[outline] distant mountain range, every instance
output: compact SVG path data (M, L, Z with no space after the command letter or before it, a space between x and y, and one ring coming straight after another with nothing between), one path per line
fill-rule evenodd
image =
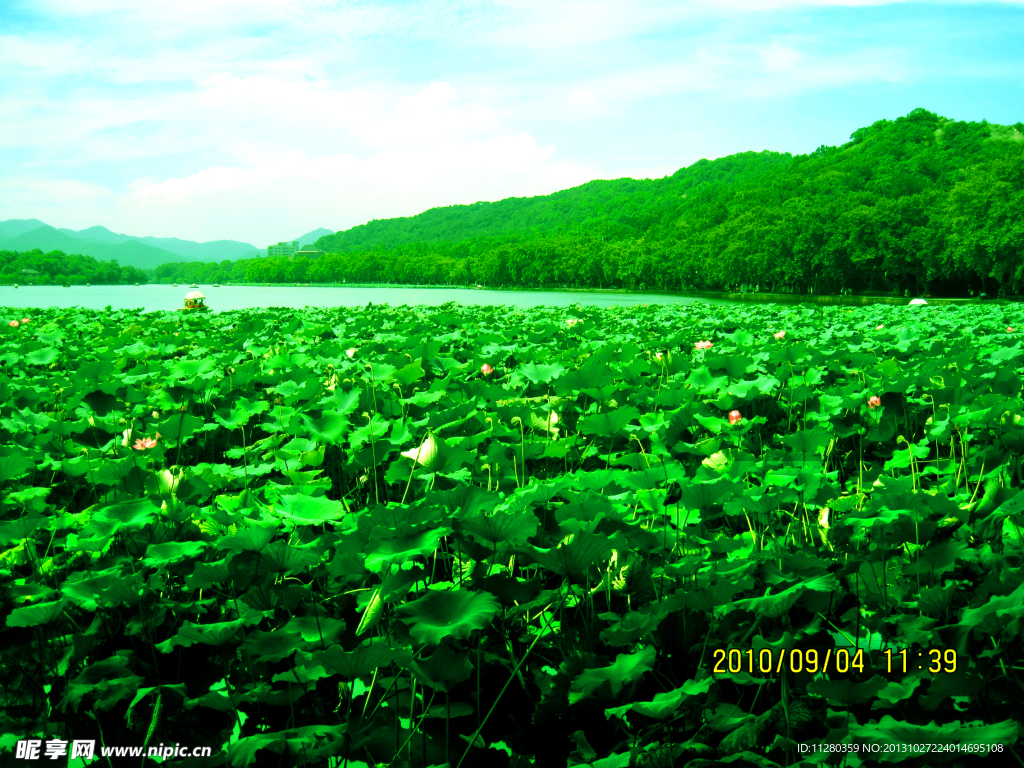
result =
M164 263L185 261L216 262L267 255L265 250L243 241L221 240L202 243L175 238L137 237L116 233L99 225L77 231L64 228L56 228L36 219L13 219L0 222L0 250L24 252L37 248L45 252L57 250L70 254L74 253L91 256L100 260L115 260L119 265L150 269ZM333 230L319 228L298 238L300 245L315 243L321 236L333 234Z

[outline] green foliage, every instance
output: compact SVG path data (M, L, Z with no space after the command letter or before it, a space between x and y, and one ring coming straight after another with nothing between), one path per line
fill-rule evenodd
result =
M938 744L956 759L980 750L1000 765L1019 741L1024 596L1023 390L1024 318L1015 306L822 308L693 304L625 308L381 307L248 311L198 317L167 313L18 310L31 323L0 330L0 732L24 738L104 738L107 744L174 743L212 746L211 765L494 765L550 765L806 764L797 744ZM941 757L893 753L888 759L929 766ZM857 147L889 129L858 135Z
M24 252L0 251L0 284L47 285L58 285L69 283L74 285L97 284L144 284L150 281L144 271L136 267L122 266L112 259L108 261L100 261L90 256L53 251L46 253L36 249Z

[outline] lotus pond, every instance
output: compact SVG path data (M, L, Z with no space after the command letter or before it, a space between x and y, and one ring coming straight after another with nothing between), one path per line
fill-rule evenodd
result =
M388 307L239 311L197 317L171 312L0 309L0 756L7 761L19 739L85 739L107 744L213 746L213 757L163 763L194 766L661 766L861 764L970 765L981 755L1016 765L1024 669L1022 313L1015 307L723 307L699 303L626 308ZM885 747L930 744L928 752Z

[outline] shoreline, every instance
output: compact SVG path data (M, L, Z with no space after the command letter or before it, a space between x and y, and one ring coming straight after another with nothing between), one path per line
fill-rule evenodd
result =
M371 283L313 283L298 285L291 283L236 283L232 284L196 284L201 288L282 288L313 287L318 288L448 290L483 290L497 292L620 294L671 296L744 303L807 304L829 306L865 306L874 304L909 305L909 297L819 294L747 293L723 291L687 291L659 289L507 286L498 287L458 285ZM1002 305L1020 303L1021 298L1015 297L1007 299L951 298L925 298L929 305L995 304ZM131 287L155 286L169 288L171 284L151 282L141 286L118 283L97 284L90 286L30 285L18 286L35 288ZM4 288L13 288L14 284L0 286ZM185 284L177 288L188 289Z
M311 283L300 286L290 283L236 283L227 287L291 287L395 289L419 289L484 290L496 292L635 294L688 297L698 299L704 298L734 302L763 303L863 306L873 304L908 305L912 297L814 294L745 293L722 291L684 291L665 289L597 288L562 287L556 288L508 286L500 287L457 285L419 285L380 283ZM942 298L925 298L929 305L988 304L1011 304L1020 302L1014 299Z

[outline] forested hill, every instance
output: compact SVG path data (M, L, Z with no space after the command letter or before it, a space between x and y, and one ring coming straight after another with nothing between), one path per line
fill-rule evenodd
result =
M741 153L713 161L702 160L663 179L636 179L599 180L549 195L435 208L416 216L374 221L317 240L321 251L348 252L424 242L454 242L475 238L506 240L513 237L541 237L571 231L615 239L642 236L650 230L672 222L676 218L684 200L723 185L738 184L785 166L792 160L791 155L765 151Z
M882 120L858 130L840 147L823 146L809 155L749 152L711 161L702 160L663 179L598 181L546 196L434 209L413 217L376 221L319 239L318 248L328 254L307 265L254 259L248 279L479 283L490 285L679 288L721 288L747 283L764 289L825 292L845 289L956 293L972 288L1022 294L1024 278L1024 122L1012 126L949 120L921 108L893 121Z

